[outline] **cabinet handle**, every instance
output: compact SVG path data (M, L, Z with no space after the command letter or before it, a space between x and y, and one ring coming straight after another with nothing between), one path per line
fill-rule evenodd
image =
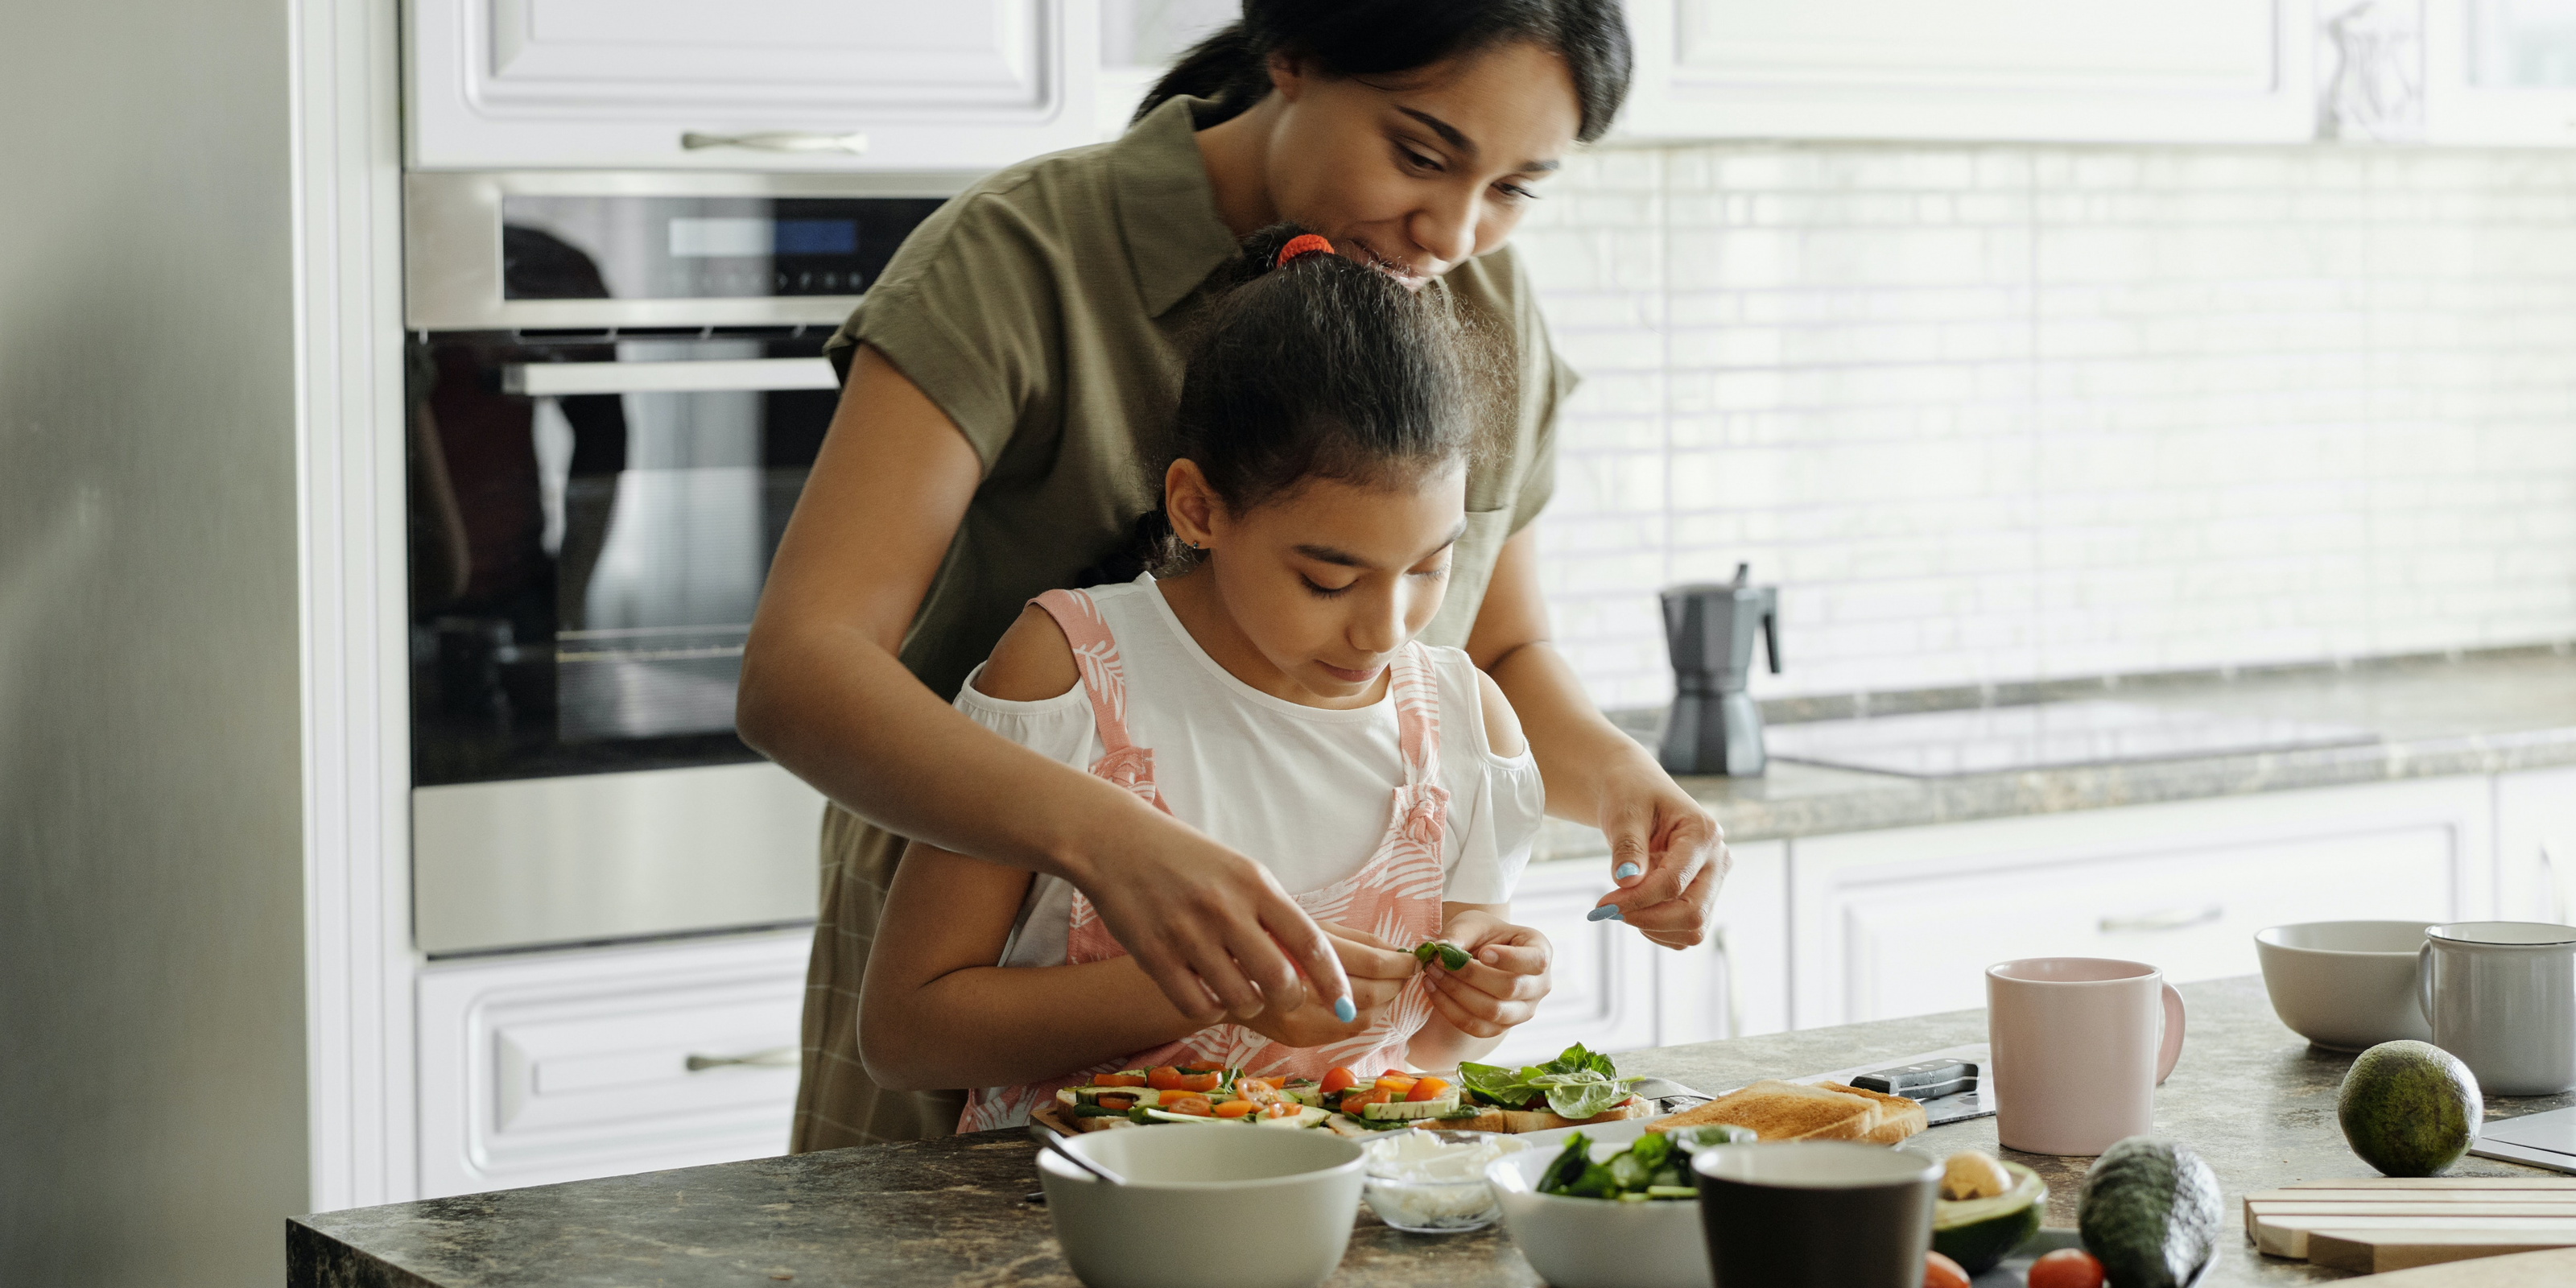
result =
M2214 904L2195 911L2177 909L2129 917L2103 917L2098 924L2100 932L2107 934L2159 932L2178 930L2219 921L2224 915L2223 906Z
M865 154L870 144L864 133L834 133L789 130L785 131L764 131L730 135L687 131L680 136L681 147L691 151L715 148L738 148L757 151L793 153L840 152Z
M741 1055L719 1056L691 1053L686 1057L685 1065L689 1072L698 1072L713 1068L735 1066L770 1067L793 1067L799 1063L800 1049L794 1045L757 1051Z

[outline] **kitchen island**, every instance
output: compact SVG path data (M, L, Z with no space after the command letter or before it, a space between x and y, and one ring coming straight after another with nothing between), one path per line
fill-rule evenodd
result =
M864 1147L319 1214L287 1223L291 1288L606 1288L629 1285L1075 1285L1055 1246L1046 1210L1023 1197L1037 1187L1033 1144L1016 1132L992 1132L928 1142ZM2189 1142L2211 1162L2225 1187L2227 1228L2208 1287L2329 1281L2339 1274L2258 1255L2242 1236L2241 1195L2296 1180L2371 1174L2345 1147L2335 1121L2335 1092L2351 1057L2311 1048L2274 1018L2258 979L2233 979L2181 986L2190 1012L2184 1053L2156 1104L2157 1131ZM1623 1073L1662 1075L1708 1091L1983 1040L1984 1012L1967 1011L1627 1053L1617 1058ZM1444 1237L1401 1234L1362 1214L1334 1285L1522 1288L1540 1282L1500 1229ZM2051 1187L2049 1225L2070 1225L2085 1160L2006 1153L2040 1171ZM1997 1148L1992 1118L1935 1127L1912 1144L1938 1156L1966 1147ZM2490 1117L2509 1117L2576 1101L2568 1097L2488 1100ZM2530 1169L2469 1157L2453 1175L2533 1175Z

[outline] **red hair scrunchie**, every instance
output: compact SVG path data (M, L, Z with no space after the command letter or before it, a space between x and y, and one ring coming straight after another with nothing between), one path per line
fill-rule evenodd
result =
M1274 268L1283 267L1294 260L1310 254L1335 254L1334 248L1326 238L1316 234L1304 233L1289 240L1280 250L1274 262Z

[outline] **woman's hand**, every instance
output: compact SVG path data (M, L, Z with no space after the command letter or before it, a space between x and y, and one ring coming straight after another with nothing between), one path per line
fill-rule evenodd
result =
M1552 945L1536 929L1510 924L1490 911L1472 907L1457 912L1444 928L1443 939L1470 954L1470 962L1455 972L1445 969L1436 961L1424 967L1435 1011L1460 1033L1473 1038L1493 1038L1528 1020L1552 987Z
M1606 772L1600 781L1600 827L1610 844L1614 879L1621 887L1604 896L1591 917L1623 920L1659 945L1675 949L1694 946L1706 936L1711 910L1732 861L1716 819L1657 765L1638 756L1637 761Z
M1237 1021L1255 1032L1289 1047L1309 1048L1344 1039L1380 1021L1422 965L1409 953L1362 931L1332 923L1319 923L1348 979L1356 1014L1349 1020L1338 1019L1330 1006L1308 999L1291 1008L1266 1007L1260 1014Z

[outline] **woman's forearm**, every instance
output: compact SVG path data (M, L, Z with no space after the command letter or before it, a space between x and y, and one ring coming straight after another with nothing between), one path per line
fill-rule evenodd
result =
M951 972L896 994L871 988L862 1008L861 1053L871 1080L896 1090L1010 1085L1047 1079L1178 1040L1198 1029L1174 1009L1130 957L1110 960L1058 967L972 967Z

